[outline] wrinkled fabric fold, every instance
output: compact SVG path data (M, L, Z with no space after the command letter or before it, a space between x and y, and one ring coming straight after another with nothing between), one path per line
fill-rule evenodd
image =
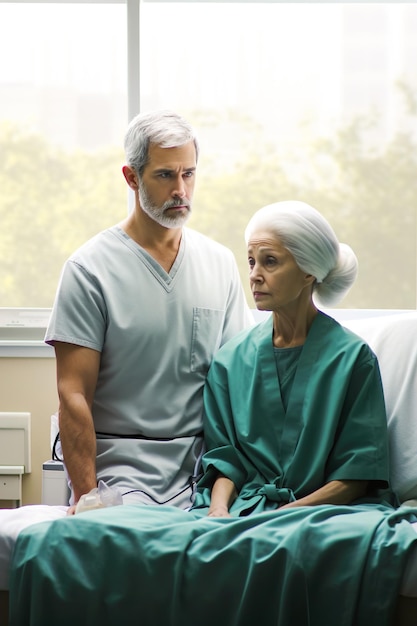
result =
M209 518L167 507L125 505L33 526L22 532L17 541L11 572L10 626L65 626L98 624L105 626L123 625L212 626L299 626L388 626L392 619L408 552L417 543L417 535L408 520L415 519L415 511L393 511L369 505L304 507L257 514L242 518Z

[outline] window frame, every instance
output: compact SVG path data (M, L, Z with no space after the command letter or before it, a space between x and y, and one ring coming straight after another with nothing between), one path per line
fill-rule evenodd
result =
M45 357L49 358L54 357L54 352L52 347L44 343L43 338L50 315L52 309L38 309L27 307L0 307L0 358L9 357ZM127 101L128 117L126 123L139 111L140 98L140 83L138 79L140 72L140 46L139 42L140 22L140 8L141 0L89 0L89 4L126 4L127 54ZM13 0L13 4L84 4L86 0L24 0ZM7 0L0 0L0 3L8 3ZM128 210L128 201L125 208Z
M45 344L40 338L40 327L46 329L51 309L40 309L0 307L0 357L50 357L54 355L53 349ZM256 2L256 0L89 0L89 4L122 4L126 6L127 52L127 117L126 124L140 109L140 38L141 2L149 2L167 3L180 1L194 3L198 2L213 3L249 3ZM84 4L86 0L22 0L13 0L13 4ZM37 323L31 327L29 322L20 324L19 320L30 320L30 311L37 311ZM289 0L263 0L267 3L285 3ZM363 309L364 315L369 315L370 309ZM126 203L126 209L129 209L129 196ZM391 310L384 310L384 314L390 314ZM353 0L353 1L361 4L362 0ZM7 0L0 0L0 3L7 3ZM21 337L19 337L19 326L21 330ZM299 3L304 0L294 0ZM39 321L42 317L41 327ZM31 337L31 328L33 332Z

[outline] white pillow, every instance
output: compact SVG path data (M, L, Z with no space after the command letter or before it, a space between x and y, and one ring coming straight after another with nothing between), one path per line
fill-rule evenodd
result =
M366 340L378 358L384 390L390 441L391 483L401 501L417 498L417 311L408 311L403 313L362 319L343 320L342 324Z

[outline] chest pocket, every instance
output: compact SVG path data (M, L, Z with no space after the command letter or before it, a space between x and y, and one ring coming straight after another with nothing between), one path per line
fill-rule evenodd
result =
M225 313L221 310L210 309L195 307L193 310L193 324L191 350L191 357L190 368L192 372L196 372L207 373L214 355L220 347Z

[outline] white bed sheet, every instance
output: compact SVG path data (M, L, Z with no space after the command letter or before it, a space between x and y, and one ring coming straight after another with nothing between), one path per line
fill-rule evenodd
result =
M9 590L9 577L10 563L13 550L18 534L25 528L39 522L57 519L66 515L68 507L64 506L38 505L29 505L13 509L0 509L0 590Z

